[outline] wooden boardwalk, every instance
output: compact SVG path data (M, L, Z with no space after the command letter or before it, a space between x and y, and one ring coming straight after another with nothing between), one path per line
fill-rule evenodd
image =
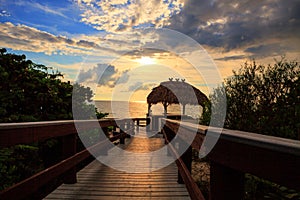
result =
M128 167L126 168L135 167L136 172L139 172L139 168L144 170L140 173L129 173L113 169L102 164L97 159L83 169L77 174L78 182L75 184L63 184L45 198L49 200L54 199L96 199L111 200L122 199L145 200L150 199L165 200L169 199L176 200L181 200L190 199L189 195L184 184L177 184L177 168L175 163L172 163L166 167L155 171L153 171L153 162L159 162L159 158L153 158L150 163L148 156L136 156L131 159L126 160L122 159L118 162L119 166ZM126 141L125 145L119 145L122 149L126 149L127 152L142 153L141 154L159 149L165 144L161 137L155 136L151 138L145 138L146 134L144 130L140 130L138 137L133 137ZM113 154L115 149L110 150L107 155ZM146 172L148 166L149 172ZM168 152L164 151L165 155Z

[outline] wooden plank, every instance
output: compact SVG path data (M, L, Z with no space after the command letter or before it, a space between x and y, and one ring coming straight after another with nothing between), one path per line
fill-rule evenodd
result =
M198 127L198 132L196 136L196 140L201 140L196 143L194 139L192 146L199 150L204 138L207 137L218 138L218 141L208 156L214 162L244 173L250 173L257 176L300 191L300 186L299 182L300 178L300 171L298 170L300 167L300 141L270 136L248 132L224 129L221 129L221 136L219 132L220 129L211 127L195 125L185 122L180 122L173 120L165 120L165 126L166 126L173 131L178 131L179 126L188 134L189 131L194 132Z
M298 190L300 190L300 186L299 182L300 178L300 161L299 156L294 155L278 151L276 148L274 150L266 149L264 146L260 147L249 145L228 140L221 135L219 140L212 151L208 155L210 159L215 162L239 171L252 174L257 176L291 188Z
M96 128L112 126L116 126L117 124L121 124L126 123L120 120L107 119L109 120L75 120L57 121L37 122L15 123L4 123L0 124L0 147L8 147L13 145L22 144L27 144L45 140L51 138L65 136L71 134L77 134L77 131L82 131L91 129Z
M87 195L89 196L76 196L76 199L74 196L70 195L58 195L54 196L54 195L46 199L52 200L57 199L61 200L62 199L74 199L93 200L97 199L110 200L114 200L118 199L127 200L133 200L131 199L138 200L190 200L190 198L186 196L170 197L172 196L164 197L151 197L153 196L145 197L146 196L140 197L129 197L119 196L119 197L108 195L110 196L95 196L91 194Z
M184 200L190 198L185 186L177 183L177 171L175 163L172 164L162 169L149 173L128 173L115 170L106 166L95 160L78 173L78 181L76 184L68 185L64 184L52 193L48 195L45 199L75 199L132 199L136 200L141 199L145 200L150 199L177 199ZM125 149L129 149L134 152L140 152L141 145L147 146L150 145L148 149L157 149L159 145L163 146L164 144L161 138L153 138L146 140L142 138L132 138L133 142L128 143L125 145L119 145ZM137 164L145 159L141 157L136 159ZM153 143L154 147L150 147ZM130 163L126 164L130 167ZM151 163L149 163L149 167L151 167Z
M0 192L0 199L22 199L32 194L37 191L41 187L46 184L50 181L66 172L90 156L90 153L98 153L109 144L107 141L102 141L92 146L87 149L80 152L42 171L4 190ZM109 139L113 141L121 137L123 137L127 134L120 134L120 135ZM22 194L22 196L19 195Z
M192 135L196 135L191 143L192 148L199 150L204 140L208 127L206 126L195 124L188 122L183 122L175 120L170 120L162 119L165 124L165 126L172 130L170 133L176 135L178 132L178 130L182 130L180 131L179 137L184 141L190 141L191 134Z
M1 125L2 129L0 131L0 147L8 147L13 145L22 144L28 144L36 142L45 140L51 138L63 136L76 133L77 132L75 128L73 123L56 124L56 123L51 124L45 123L45 124L37 126L28 126L26 125L25 127L19 126L18 127L14 129L9 126L5 129L3 128L3 124Z
M200 200L204 200L204 196L191 176L189 169L187 167L184 162L180 157L177 152L177 151L173 146L168 139L167 135L164 129L162 130L165 139L168 144L168 146L174 156L174 157L178 158L176 161L177 166L180 174L186 186L190 196L193 200L196 199Z
M177 184L176 180L177 174L172 172L173 176L167 175L164 174L165 169L159 170L153 175L150 173L136 174L120 172L113 170L118 174L123 174L123 176L119 179L113 175L102 173L102 176L95 177L91 172L85 173L85 169L79 172L78 183L71 185L67 185L65 184L61 186L54 192L46 197L46 199L64 198L69 199L79 198L86 199L92 198L105 199L111 197L115 199L123 199L127 197L135 200L140 198L143 199L151 198L164 199L190 199L187 191L184 185ZM103 169L108 167L104 166L97 161L95 161L89 165ZM173 163L172 166L166 168L174 170L175 165ZM147 177L151 177L154 176L153 179L147 179ZM161 177L158 181L156 177ZM116 178L109 179L113 177Z

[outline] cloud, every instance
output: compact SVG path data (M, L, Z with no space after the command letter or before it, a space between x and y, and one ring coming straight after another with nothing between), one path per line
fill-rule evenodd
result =
M9 17L10 15L10 13L9 13L5 10L0 10L0 17Z
M275 43L271 44L264 44L251 47L248 48L244 51L251 53L255 55L259 55L260 57L264 57L268 55L276 56L277 55L283 55L284 53L284 49L282 49L279 43Z
M129 77L128 72L128 70L121 72L113 65L103 64L97 64L96 66L86 71L82 70L80 72L77 78L77 82L80 83L85 83L83 82L92 83L97 83L98 86L107 86L111 88L115 87L118 84L126 83L127 82Z
M117 58L128 52L138 50L143 44L155 42L159 36L152 32L138 32L103 35L104 34L84 35L71 35L68 37L60 35L55 35L45 31L42 31L36 28L20 24L14 24L10 22L3 23L0 23L0 46L17 50L36 52L41 52L50 55L54 54L69 55L90 55L92 54L100 56L108 56Z
M136 82L134 83L128 87L128 91L125 92L140 91L147 91L154 87L157 84L145 84L142 82Z
M51 7L47 5L43 5L39 3L30 1L18 1L14 3L19 6L26 6L27 9L33 9L54 15L55 15L68 19L70 19L62 12L66 9L59 7Z
M234 60L238 60L246 58L246 56L244 55L235 55L233 56L228 56L221 58L216 58L215 60L225 61Z
M273 42L293 38L298 38L300 30L300 2L297 0L282 1L278 0L254 1L248 0L227 0L217 1L205 0L200 2L197 0L186 0L182 11L177 15L173 15L170 20L169 28L179 31L191 37L203 45L207 45L214 48L222 47L225 52L235 49L244 49L260 43L268 46L272 41L274 49L278 53L282 53L279 47L279 43ZM257 52L249 50L254 56L258 56ZM289 50L289 46L280 46L285 50Z
M137 1L133 0L113 0L109 1L91 0L78 0L77 3L83 12L81 21L87 24L91 25L98 30L102 30L113 33L126 30L129 31L137 27L162 27L169 24L169 20L171 16L180 12L183 6L182 0L168 0L164 1L158 0L141 0Z
M19 50L35 52L42 52L48 55L55 54L60 54L71 55L69 54L78 55L85 55L89 54L95 50L105 52L102 54L119 54L117 50L114 49L107 45L105 40L97 38L97 40L93 41L89 41L87 36L86 39L76 38L68 38L64 36L57 36L47 32L39 30L35 28L24 25L15 25L9 22L4 23L0 23L0 46L7 48L11 48L15 50Z

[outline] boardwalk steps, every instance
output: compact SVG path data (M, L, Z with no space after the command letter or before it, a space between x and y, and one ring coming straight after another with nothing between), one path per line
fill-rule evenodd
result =
M145 200L149 199L160 200L165 200L169 199L176 200L185 200L190 199L189 195L184 184L177 184L177 168L175 162L166 167L156 171L151 172L135 173L128 173L116 170L106 166L95 160L83 169L77 174L78 180L77 184L63 184L45 198L46 200L57 199L101 199L105 200L116 199L122 199ZM120 147L130 151L141 153L155 150L163 146L163 139L159 137L149 138L143 138L135 137L126 142L125 145L120 145ZM123 159L120 163L120 165L125 165L129 167L133 164L135 164L144 169L147 165L145 156L137 157L135 163L127 163ZM149 162L148 167L150 172L151 165ZM108 152L108 154L113 153L113 149L112 152Z

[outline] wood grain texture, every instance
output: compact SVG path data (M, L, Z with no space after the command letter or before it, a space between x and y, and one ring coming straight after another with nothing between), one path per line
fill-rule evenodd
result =
M189 195L184 184L177 184L177 168L175 162L166 167L159 170L148 173L128 173L116 170L106 166L95 160L83 169L77 174L77 184L63 184L53 192L46 197L47 200L56 199L101 199L105 200L116 199L130 199L137 200L141 199L145 200L149 199L160 200L185 200L190 199ZM154 151L160 148L165 144L161 137L147 138L137 137L133 137L130 139L126 139L125 145L120 145L120 147L131 152L135 152L140 153L144 152ZM135 164L144 167L148 165L149 169L151 168L151 163L145 163L145 157L141 156L136 158ZM132 166L132 163L126 163L126 161L120 161L122 165ZM140 128L141 132L146 128Z

